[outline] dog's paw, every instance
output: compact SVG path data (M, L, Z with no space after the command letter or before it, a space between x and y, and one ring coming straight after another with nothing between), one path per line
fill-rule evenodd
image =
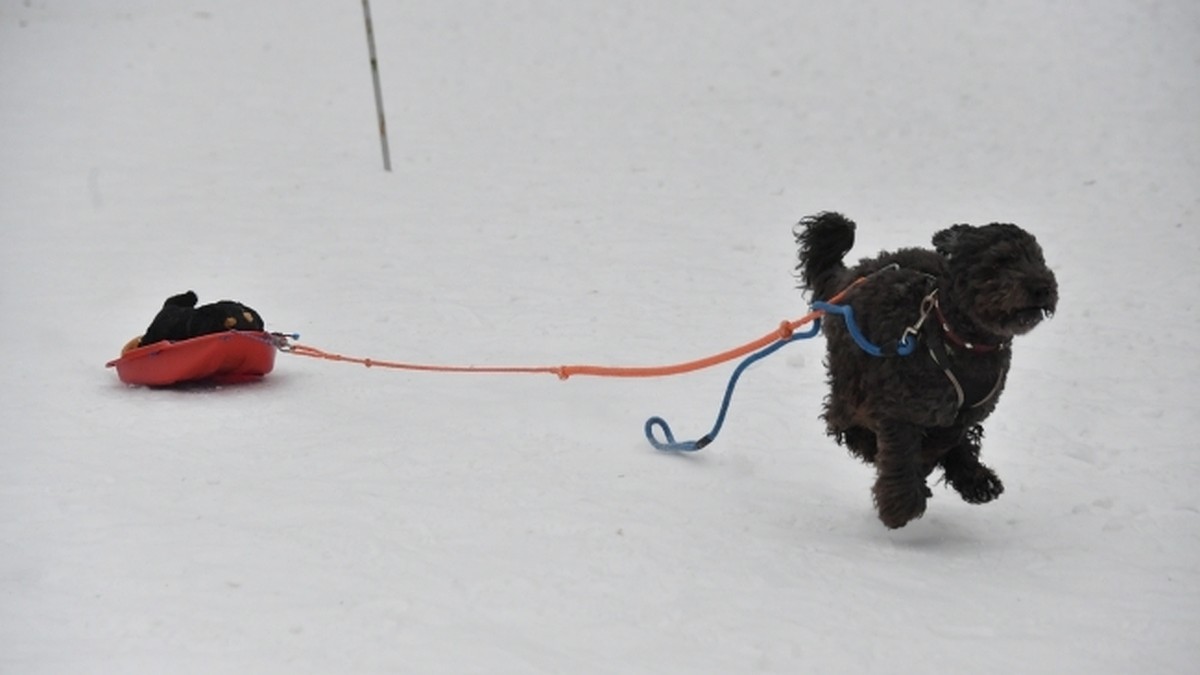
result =
M982 504L990 502L1000 496L1004 490L1003 484L994 471L984 465L979 465L970 473L966 475L947 475L948 482L962 497L967 502L973 504Z
M900 485L880 480L874 487L874 499L880 520L890 529L897 529L922 516L926 509L927 499L933 494L923 482L906 485Z

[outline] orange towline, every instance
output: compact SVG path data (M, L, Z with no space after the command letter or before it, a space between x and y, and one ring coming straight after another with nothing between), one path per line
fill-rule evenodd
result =
M291 343L282 349L290 353L312 358L357 364L370 367L423 372L489 374L552 374L563 380L577 375L603 377L636 378L651 378L678 375L708 368L750 354L778 341L790 338L796 329L821 317L825 312L815 310L795 320L782 322L776 330L743 345L706 357L676 364L657 366L608 366L596 365L514 366L435 365L402 362L341 355L298 343ZM837 302L866 279L861 278L828 300L832 303Z

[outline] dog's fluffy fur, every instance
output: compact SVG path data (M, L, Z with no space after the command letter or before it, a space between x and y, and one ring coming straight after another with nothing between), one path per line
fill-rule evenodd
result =
M163 340L176 341L229 330L263 331L264 327L263 319L252 309L239 302L224 300L197 307L198 297L192 290L168 298L139 341L139 346L146 346Z
M933 235L934 250L907 248L862 260L851 269L842 262L854 243L855 224L840 214L827 212L800 220L795 230L799 251L798 276L813 300L826 300L861 276L870 278L845 295L865 336L876 344L895 346L908 327L916 325L924 308L929 312L916 337L918 344L911 356L869 356L854 342L841 318L830 317L822 324L827 340L830 391L823 414L830 434L855 455L877 468L873 497L881 522L896 529L923 515L930 492L925 479L939 466L948 484L970 503L987 503L1000 495L1004 487L994 472L979 461L983 421L996 406L1010 363L1012 337L1026 333L1055 311L1058 299L1057 284L1034 237L1014 224L956 225ZM934 290L940 315L932 308L931 295Z

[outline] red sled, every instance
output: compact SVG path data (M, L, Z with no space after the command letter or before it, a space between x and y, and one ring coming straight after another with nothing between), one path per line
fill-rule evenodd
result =
M163 341L125 351L120 358L107 363L105 367L115 367L120 380L126 384L162 387L188 382L203 381L225 384L257 380L272 371L274 365L276 346L271 335L265 332L245 331L225 331L179 341Z

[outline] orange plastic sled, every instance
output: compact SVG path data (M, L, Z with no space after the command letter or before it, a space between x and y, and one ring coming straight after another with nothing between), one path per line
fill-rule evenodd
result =
M121 357L107 363L105 367L115 367L120 381L130 385L165 386L196 381L210 381L218 383L233 383L259 379L273 370L276 347L270 335L264 332L242 331L227 331L174 342L165 341L125 350Z

